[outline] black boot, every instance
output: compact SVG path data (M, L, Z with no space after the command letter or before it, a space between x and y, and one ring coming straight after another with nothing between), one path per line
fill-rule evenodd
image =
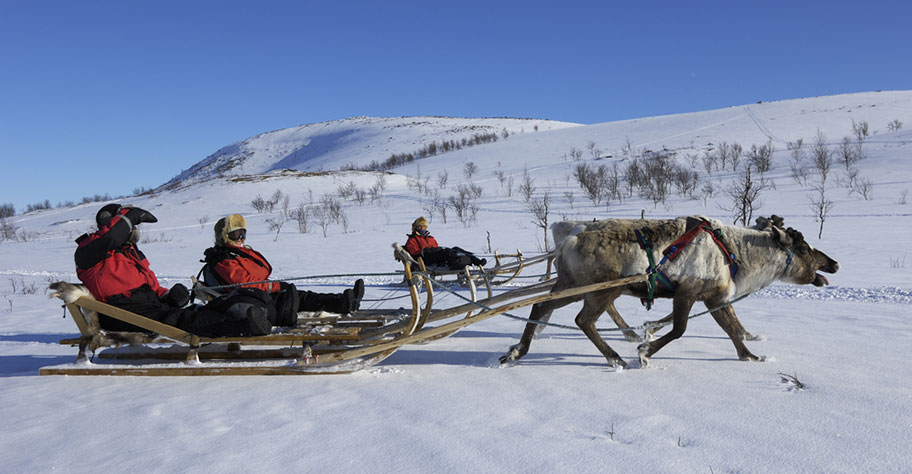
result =
M364 294L364 284L363 279L358 279L355 283L353 289L352 299L351 306L351 311L356 311L360 309L360 304Z
M324 294L305 291L299 291L300 298L299 311L327 311L341 314L345 314L351 311L353 298L353 289L348 289L340 294Z

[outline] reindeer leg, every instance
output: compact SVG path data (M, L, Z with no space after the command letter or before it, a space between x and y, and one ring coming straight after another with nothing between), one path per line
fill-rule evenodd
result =
M520 342L510 347L507 353L500 357L500 363L503 364L519 360L522 357L528 352L532 340L539 325L529 321L526 326L522 335ZM543 321L547 322L554 310L578 300L580 298L562 298L557 300L552 300L546 301L533 305L529 319L532 321Z
M605 299L606 295L595 296L589 295L584 300L584 305L582 309L575 318L576 323L604 356L607 360L610 367L615 367L626 368L627 364L604 340L598 332L595 326L596 321L604 311L606 304L604 303L599 304L599 299ZM617 296L616 294L611 294L606 296L610 299L608 303L610 305Z
M735 346L739 359L749 361L761 361L765 358L756 356L749 351L743 342L743 338L746 333L730 305L711 312L714 319L730 338ZM711 307L711 305L708 301L706 306Z
M644 324L648 325L652 325L645 332L647 339L651 340L656 332L663 327L671 323L673 318L673 313L671 313L659 320L653 321L648 321Z
M657 340L651 341L641 344L638 348L640 362L642 367L647 367L651 356L671 341L681 337L685 332L688 320L689 313L694 303L694 300L684 295L687 291L682 291L679 287L679 292L673 299L673 309L672 313L673 327L669 332Z
M612 301L608 302L605 309L617 326L622 329L623 336L627 342L642 342L642 338L633 330L627 329L629 326L620 314L614 305Z

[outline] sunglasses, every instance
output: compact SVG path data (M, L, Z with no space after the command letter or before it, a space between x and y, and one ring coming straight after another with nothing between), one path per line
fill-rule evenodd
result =
M227 234L228 238L233 241L238 241L245 240L246 236L246 229L237 229Z

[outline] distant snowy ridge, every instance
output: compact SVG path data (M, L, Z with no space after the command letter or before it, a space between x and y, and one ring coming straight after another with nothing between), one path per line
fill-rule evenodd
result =
M356 117L349 119L310 124L260 134L224 147L161 186L166 189L225 176L261 174L284 169L303 171L334 171L345 165L363 167L374 161L382 162L394 154L414 153L432 143L466 140L481 134L492 134L498 136L575 127L580 124L537 119L422 117L381 118Z

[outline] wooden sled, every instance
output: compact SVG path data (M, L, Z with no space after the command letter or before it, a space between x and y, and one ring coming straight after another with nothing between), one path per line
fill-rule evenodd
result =
M370 367L392 354L396 348L372 351L365 355L325 358L329 354L348 353L352 350L389 342L413 333L423 322L422 314L429 314L430 306L421 312L415 279L406 265L411 310L380 310L328 317L299 318L296 328L276 328L273 333L263 336L206 338L96 300L85 292L78 294L78 286L66 283L54 283L51 287L63 301L80 333L80 337L61 340L60 344L79 346L75 363L41 368L40 375L283 375L348 373ZM141 328L146 332L108 331L100 328L98 321L99 313Z

